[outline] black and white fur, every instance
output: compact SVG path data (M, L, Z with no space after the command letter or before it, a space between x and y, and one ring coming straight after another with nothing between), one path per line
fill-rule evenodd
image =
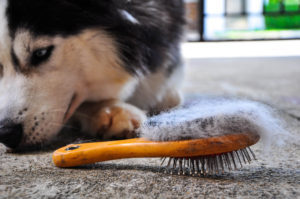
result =
M183 69L180 54L180 44L185 20L183 0L0 0L0 142L13 149L21 149L25 147L40 145L49 141L60 131L67 122L80 124L83 131L95 137L108 138L125 138L134 137L138 128L146 138L158 140L172 140L213 136L217 133L225 134L232 130L237 133L247 130L257 133L270 131L273 120L264 127L265 122L270 115L255 113L256 105L249 109L246 104L241 103L234 112L215 112L215 115L205 115L205 106L201 104L152 118L143 126L147 112L161 112L177 106L181 103L180 86L183 74ZM221 107L233 107L234 103L228 102ZM254 119L258 114L258 122Z

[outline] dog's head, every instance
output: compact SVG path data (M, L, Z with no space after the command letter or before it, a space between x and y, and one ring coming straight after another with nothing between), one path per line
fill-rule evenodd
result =
M113 38L102 29L95 26L95 20L78 5L85 1L75 1L77 5L72 4L66 0L21 0L0 0L0 141L9 147L15 148L43 143L55 135L83 101L89 100L94 101L109 98L120 98L121 90L130 77L120 66L121 64Z

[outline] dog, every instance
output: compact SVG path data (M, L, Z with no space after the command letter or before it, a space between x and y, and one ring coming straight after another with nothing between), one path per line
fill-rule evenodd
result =
M67 124L78 123L84 132L95 137L105 139L135 137L135 132L146 119L148 113L157 113L178 106L181 102L180 86L182 81L183 69L180 53L180 43L182 38L185 21L184 5L183 0L0 0L0 142L12 149L20 149L31 146L37 146L51 141L61 130Z

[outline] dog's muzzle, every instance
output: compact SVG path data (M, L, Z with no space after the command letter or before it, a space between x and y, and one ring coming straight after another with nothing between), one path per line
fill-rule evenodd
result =
M22 139L23 133L23 125L21 124L17 124L9 120L5 120L0 122L0 143L2 143L8 147L12 148L16 148L20 143Z

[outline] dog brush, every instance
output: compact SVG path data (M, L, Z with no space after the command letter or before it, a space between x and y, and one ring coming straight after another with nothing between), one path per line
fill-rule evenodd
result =
M284 131L278 123L277 119L273 117L269 108L255 102L243 101L236 101L220 99L215 101L211 100L198 101L178 109L152 117L139 129L140 138L117 141L111 141L94 143L76 144L69 145L54 152L53 157L54 164L59 167L72 167L99 162L118 159L130 158L159 157L163 159L162 164L167 164L167 172L182 174L188 172L192 174L215 174L240 167L245 163L250 163L251 160L256 159L254 154L250 148L250 146L258 142L261 136L266 139L270 136L276 135L277 131Z
M222 172L226 169L230 170L237 167L238 162L242 167L242 162L250 162L255 156L249 147L254 144L259 140L259 136L254 134L244 133L240 134L234 134L223 136L199 139L192 140L172 141L165 141L163 142L146 140L142 138L124 140L120 141L114 141L80 144L73 144L62 148L56 151L53 155L53 160L56 166L61 167L72 167L99 162L118 159L131 158L153 157L167 157L171 158L167 162L167 166L171 173L178 169L178 174L185 173L188 169L190 173L196 174L198 173L207 174L205 173L212 174ZM165 158L162 163L162 165L165 161Z

